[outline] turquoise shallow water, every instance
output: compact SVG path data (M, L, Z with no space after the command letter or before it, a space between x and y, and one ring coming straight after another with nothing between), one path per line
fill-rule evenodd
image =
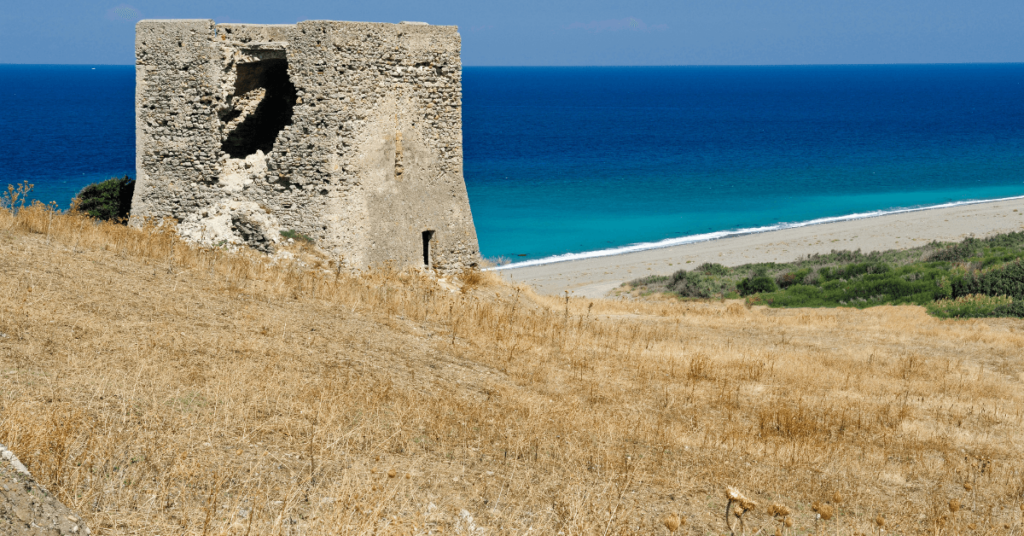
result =
M907 208L921 208L975 200L990 200L1024 195L1024 184L941 190L897 191L843 195L814 195L761 199L749 197L725 206L692 206L684 210L659 212L653 209L647 213L628 213L626 209L600 199L564 200L566 210L555 213L542 207L514 207L505 220L486 220L477 228L483 245L491 234L501 236L519 233L530 236L531 240L522 242L508 238L509 252L500 256L515 262L551 257L564 254L619 248L642 243L652 247L662 246L665 240L692 238L719 231L780 228L814 220L854 216L878 215Z
M1024 64L993 65L591 68L464 68L463 81L464 173L483 255L525 261L724 231L764 227L876 211L1024 195ZM65 206L85 184L134 172L134 69L130 66L0 66L0 186L25 180L35 183L35 197Z

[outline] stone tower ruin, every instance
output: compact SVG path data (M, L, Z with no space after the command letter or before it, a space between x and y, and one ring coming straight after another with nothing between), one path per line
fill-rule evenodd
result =
M269 253L284 236L305 236L349 267L362 268L389 263L400 267L427 266L450 272L479 262L478 246L462 172L460 37L456 27L412 23L390 24L307 20L293 25L216 24L211 20L142 20L136 28L136 150L137 183L132 205L132 220L176 218L181 236L208 245L245 244Z

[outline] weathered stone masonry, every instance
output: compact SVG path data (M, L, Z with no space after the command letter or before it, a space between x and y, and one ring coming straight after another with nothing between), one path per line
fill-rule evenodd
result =
M270 252L286 230L301 233L354 269L394 262L397 266L432 266L449 272L476 263L480 255L462 173L460 38L456 28L413 23L389 24L305 20L295 25L215 24L212 20L144 20L137 24L136 57L137 184L132 206L132 219L175 217L181 235L203 244L245 244Z

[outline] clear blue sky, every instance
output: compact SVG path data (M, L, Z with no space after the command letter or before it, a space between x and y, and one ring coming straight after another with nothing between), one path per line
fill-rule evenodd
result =
M393 22L408 20L459 26L463 39L464 65L725 65L888 63L1024 62L1024 0L521 0L494 2L474 0L160 0L6 0L0 15L0 63L134 64L134 22L140 18L212 18L219 22L286 23L315 19Z

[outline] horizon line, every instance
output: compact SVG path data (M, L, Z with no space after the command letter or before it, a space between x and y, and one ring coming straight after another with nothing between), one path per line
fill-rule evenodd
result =
M465 65L461 67L480 68L640 68L703 67L808 67L819 66L824 67L835 66L917 66L940 65L1009 65L1024 64L1024 60L1019 61L996 61L988 62L984 61L970 62L903 62L881 63L788 63L766 64L651 64L629 65ZM0 66L74 66L133 67L137 65L133 63L117 63L113 64L97 63L18 63L0 62Z

